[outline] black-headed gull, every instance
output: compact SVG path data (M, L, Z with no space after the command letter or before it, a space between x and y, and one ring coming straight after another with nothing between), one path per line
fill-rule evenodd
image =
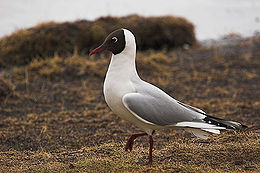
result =
M207 135L210 133L220 134L220 130L229 129L240 129L246 126L236 122L222 119L207 115L205 112L199 109L188 105L176 100L157 87L142 80L137 73L135 62L136 52L136 44L134 35L128 29L118 29L107 36L102 45L92 51L90 55L106 50L111 51L112 55L111 61L105 78L103 90L106 102L113 112L123 119L133 123L142 129L145 133L135 134L131 135L126 145L125 150L132 150L134 141L137 137L147 135L149 138L150 147L148 164L152 163L152 158L153 140L152 136L157 129L169 128L173 129L178 128L182 128L200 138L207 139Z

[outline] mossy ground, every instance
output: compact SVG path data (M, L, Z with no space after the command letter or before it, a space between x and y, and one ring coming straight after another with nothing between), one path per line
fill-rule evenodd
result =
M156 132L154 136L154 163L150 166L145 165L148 155L148 140L144 137L137 139L132 152L124 152L124 145L131 133L141 132L138 128L131 124L122 120L112 113L104 102L102 91L104 77L109 61L109 55L104 55L91 58L78 56L77 54L67 58L56 56L51 59L35 60L27 66L10 68L1 70L1 80L8 84L13 91L0 102L0 172L123 172L225 172L260 172L260 103L259 99L260 91L259 87L260 61L260 49L253 40L233 46L206 48L200 48L191 50L161 51L153 51L137 52L137 68L142 78L158 86L175 98L185 103L201 108L211 115L241 122L250 127L246 130L241 132L228 131L218 135L213 135L207 140L198 139L180 130L161 130Z

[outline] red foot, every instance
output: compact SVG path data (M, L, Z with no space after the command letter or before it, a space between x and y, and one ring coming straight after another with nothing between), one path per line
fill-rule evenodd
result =
M152 135L149 135L147 133L143 133L135 134L131 135L127 142L125 147L125 151L127 151L129 149L131 152L133 147L134 141L137 137L148 135L149 136L149 145L150 143L149 152L149 158L147 164L147 165L151 165L153 160L152 159L153 142L153 140L152 136L154 133L155 131L153 129L152 134Z
M125 151L127 151L129 149L131 152L133 147L134 141L137 137L148 135L146 134L148 133L138 133L140 134L135 134L131 135L127 142L125 147Z
M153 139L151 135L149 135L149 141L150 145L149 150L149 159L147 165L151 165L153 160L152 159L152 155L153 143Z

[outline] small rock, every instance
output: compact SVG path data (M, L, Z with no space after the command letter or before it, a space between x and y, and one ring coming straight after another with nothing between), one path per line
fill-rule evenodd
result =
M242 165L244 163L243 160L237 160L233 163L236 165Z
M10 87L7 83L2 80L0 80L0 101L4 100L7 96L11 94L12 91Z
M70 169L74 169L75 167L71 162L69 166Z

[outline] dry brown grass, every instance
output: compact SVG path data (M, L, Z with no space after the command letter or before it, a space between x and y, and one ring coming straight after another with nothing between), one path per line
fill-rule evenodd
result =
M12 172L112 172L120 171L129 172L156 172L160 171L173 172L260 172L260 125L259 78L260 70L259 51L254 42L228 47L204 48L185 51L152 51L138 52L137 59L137 68L142 78L158 86L177 99L200 108L213 115L218 117L242 122L250 128L242 132L225 132L220 135L214 135L205 141L196 138L182 131L166 130L156 131L155 138L154 163L150 166L142 165L147 161L148 149L148 142L146 138L138 139L132 152L124 152L123 147L130 134L141 131L133 125L123 121L113 114L104 102L102 91L102 84L109 60L105 55L93 58L79 56L75 52L74 56L64 58L57 55L53 59L35 60L25 67L18 67L1 71L2 79L13 88L13 93L0 104L0 170Z
M48 22L50 23L43 23L31 28L18 31L9 36L4 37L0 41L0 67L9 67L15 65L22 65L30 63L34 58L40 58L40 59L53 57L55 53L62 56L70 56L76 48L81 56L89 53L89 51L102 42L108 34L116 29L123 28L129 29L135 33L137 40L139 50L154 49L168 48L168 49L181 47L186 44L193 46L196 44L196 40L194 32L194 26L190 22L183 18L170 16L162 17L143 17L134 15L121 18L113 17L103 17L93 21L80 21L60 23Z

